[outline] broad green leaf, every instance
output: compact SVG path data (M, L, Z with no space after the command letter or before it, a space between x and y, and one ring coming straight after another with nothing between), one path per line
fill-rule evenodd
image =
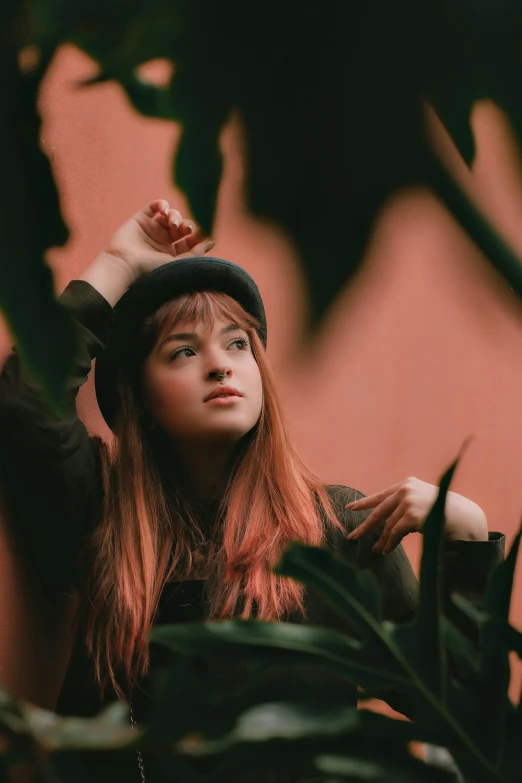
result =
M518 296L522 298L522 262L495 231L487 220L467 198L458 185L440 162L432 158L427 179L427 183L447 208L461 227L475 243L498 273Z
M375 576L370 571L356 570L343 558L331 550L310 547L294 544L288 548L276 569L276 573L293 578L318 591L334 609L347 619L351 627L357 630L367 644L373 644L375 654L382 643L382 616L377 582Z
M187 22L180 10L180 2L161 2L150 0L145 7L140 1L130 0L123 2L116 0L72 6L62 0L62 16L66 16L67 39L82 49L100 64L103 73L110 78L124 82L135 73L136 67L151 60L160 59L175 60L186 33Z
M443 615L440 617L440 627L443 643L448 652L451 657L460 679L476 681L479 671L479 659L477 651L466 637Z
M330 550L315 548L294 544L289 547L275 571L281 575L290 577L318 590L328 601L331 606L342 615L363 635L371 633L370 629L382 624L382 616L378 586L376 577L369 571L355 569L342 557Z
M148 741L155 743L168 739L172 741L187 734L192 735L197 734L207 740L219 739L233 730L237 716L262 703L276 702L302 703L310 708L331 709L342 705L346 707L356 706L356 690L351 683L310 666L301 668L292 665L265 667L255 663L250 664L227 662L221 667L211 667L205 672L191 661L178 654L164 671L157 673L154 679L153 703L148 726ZM184 704L184 709L179 711L172 708L174 704Z
M322 754L316 758L316 765L319 771L336 776L330 780L371 781L393 783L422 783L430 781L434 783L449 783L455 778L444 770L431 767L421 761L411 757L408 761L396 762L385 760L378 756L374 759L361 758L355 753L351 755L334 755Z
M71 319L66 311L55 299L51 272L42 260L49 246L63 244L68 235L60 213L58 196L48 159L40 149L40 121L36 104L39 87L47 62L42 62L38 71L23 75L18 68L16 46L9 36L16 19L5 18L0 60L2 76L0 94L3 107L0 120L0 139L4 163L3 186L0 207L0 305L16 341L19 355L36 382L41 386L50 406L57 412L64 403L65 382L76 352L76 336Z
M263 703L254 706L237 716L233 730L218 739L195 741L192 734L188 743L182 738L177 747L189 755L212 755L222 752L239 743L264 743L275 740L294 740L346 734L359 727L357 709L339 705L333 708L310 708L303 704L279 702Z
M504 634L499 633L498 625L508 625L509 612L515 568L521 536L520 531L515 538L505 561L494 570L490 577L484 601L484 612L490 617L482 624L480 644L480 660L482 716L482 741L485 753L497 764L501 763L504 750L507 717L512 708L506 696L510 679L509 650ZM488 716L495 715L495 722L493 727Z
M179 119L172 104L171 91L169 87L159 87L142 81L137 77L125 79L122 84L135 109L145 116L154 117L174 121Z
M202 114L184 122L183 134L178 147L174 168L176 184L187 196L193 215L204 233L211 236L223 164L221 152L219 148L219 135L227 118L226 114L220 112L215 116L207 116Z
M360 732L362 724L367 727L372 723L365 718L375 717L379 728L378 736L382 748L393 743L397 758L387 759L385 754L380 754L379 771L386 776L393 772L403 775L402 780L409 780L408 774L415 770L419 775L426 770L426 766L406 755L405 748L416 730L409 723L386 718L339 706L335 709L311 708L301 704L277 702L260 704L239 716L234 730L220 739L209 742L190 736L187 743L181 742L179 747L190 755L201 755L221 753L239 744L250 743L263 743L263 753L269 752L275 740L283 741L292 747L293 741L309 739L310 743L317 744L318 738L343 735L345 749L355 764L372 764L374 759L374 749L368 742L368 737L363 738ZM433 780L447 780L447 776L434 775ZM432 770L428 770L428 780ZM397 732L397 727L404 730ZM316 766L321 767L316 760Z
M412 758L403 746L381 740L377 747L373 739L357 733L350 733L338 738L334 737L310 738L296 741L286 740L275 740L262 743L243 743L235 746L216 759L216 768L211 777L212 783L264 783L268 780L278 781L283 780L287 783L326 783L333 780L330 775L318 769L317 759L326 756L350 758L356 761L368 761L374 763L376 759L376 746L381 772L387 782L389 774L394 775L393 780L430 780L421 776L424 770L429 777L432 770L418 760ZM434 781L448 781L447 776L441 776L440 771L433 771ZM421 777L413 778L407 776L416 770ZM356 776L351 780L365 780Z
M518 76L522 62L518 43L522 24L521 8L517 2L469 3L456 2L425 8L419 19L424 28L423 77L424 93L433 104L465 161L470 165L474 156L474 145L470 123L472 107L477 100L490 99L507 112L520 138L522 138L522 112Z
M12 733L29 737L37 743L39 747L48 751L79 749L113 749L133 746L142 734L141 729L133 729L129 721L127 708L121 703L115 702L93 718L85 718L62 716L26 702L17 702L4 690L0 688L0 724L6 727Z
M24 712L30 727L32 735L41 747L47 751L90 750L110 750L130 748L134 747L142 734L142 729L133 728L129 721L128 710L123 704L115 702L93 718L83 718L58 715L52 712L30 705L24 706Z
M393 688L400 691L409 688L409 680L393 671L376 666L368 660L367 656L361 654L361 645L349 637L336 631L286 623L268 623L252 621L226 621L201 624L158 626L151 631L151 641L172 649L207 659L226 660L258 660L276 663L317 666L344 677L370 691L375 688Z
M499 565L493 572L490 577L484 600L484 613L491 619L486 622L508 622L513 585L514 575L522 531L518 531L508 554L504 562Z
M428 93L430 102L452 139L466 164L471 167L476 151L475 139L471 125L471 113L473 106L473 102L468 96L462 95L462 101L458 103L448 100L448 96L444 94L436 96L432 93Z
M29 733L30 729L26 716L18 703L10 695L7 691L0 687L0 724L6 727L12 732L24 734Z
M504 626L500 629L500 633L504 635L506 645L509 650L516 652L517 656L522 660L522 633L508 624L504 624Z
M310 301L311 322L316 324L360 267L376 219L394 195L411 185L430 185L513 288L521 293L519 262L459 191L456 184L434 164L427 149L421 98L430 99L468 162L474 153L469 121L470 108L477 99L489 96L508 112L520 136L522 129L522 111L516 74L521 63L516 29L521 17L514 3L507 3L500 14L488 3L464 10L461 3L418 9L413 2L332 5L326 15L318 6L296 13L272 0L258 9L227 0L217 5L174 1L170 3L111 0L80 6L62 1L30 0L32 39L47 48L59 41L73 41L98 61L105 75L120 82L137 108L148 116L178 117L185 129L174 169L177 182L186 192L195 215L205 231L211 230L222 169L217 136L233 110L240 118L245 137L247 202L252 212L283 227L300 250ZM168 58L177 68L171 94L138 83L135 67L154 58ZM314 51L314 68L307 68L308 52Z
M423 532L424 541L421 561L419 591L419 604L414 622L406 626L395 628L394 638L397 645L415 668L418 674L434 695L444 704L446 697L447 676L446 669L446 656L442 641L440 629L441 601L440 563L445 516L444 512L447 494L457 464L457 460L445 473L441 479L439 493L424 523Z
M433 741L437 744L447 744L463 748L468 768L474 771L479 770L485 779L494 780L493 770L477 745L444 703L438 700L418 675L413 665L401 655L386 627L381 636L388 644L392 652L388 667L383 667L382 661L375 665L370 654L343 634L329 630L282 623L273 624L250 621L225 621L216 623L164 626L159 626L152 630L151 640L173 650L211 660L223 661L240 660L257 660L322 668L358 684L370 693L391 688L414 695L420 718L426 716L424 726L433 730ZM398 660L405 669L402 677L394 672ZM446 742L442 743L441 737L446 737Z

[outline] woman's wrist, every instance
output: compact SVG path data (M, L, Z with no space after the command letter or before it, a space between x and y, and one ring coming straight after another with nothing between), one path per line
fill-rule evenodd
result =
M115 305L129 287L137 280L140 275L133 265L122 256L106 251L102 251L87 269L80 278L94 287L106 300L111 306Z

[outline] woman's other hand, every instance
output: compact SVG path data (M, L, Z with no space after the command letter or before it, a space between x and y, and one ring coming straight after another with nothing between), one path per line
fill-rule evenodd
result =
M360 538L384 523L384 529L371 551L388 555L401 541L409 533L422 531L423 524L437 496L439 488L413 477L410 477L381 491L348 504L346 508L356 511L374 509L364 522L348 535L348 539L355 540ZM486 516L479 506L467 498L454 492L448 492L446 500L445 513L446 518L445 531L446 538L454 540L468 540L479 541L488 539L488 530Z
M193 221L183 218L180 212L171 208L166 200L158 199L149 204L124 223L111 238L105 248L97 257L81 278L93 286L113 307L123 294L136 280L166 263L179 258L204 255L211 250L214 245L213 241L200 235Z

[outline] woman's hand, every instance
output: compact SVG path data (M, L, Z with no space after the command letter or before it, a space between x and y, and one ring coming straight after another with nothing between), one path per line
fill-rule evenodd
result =
M348 504L346 508L355 511L373 509L367 519L357 528L348 535L348 539L356 540L378 527L381 523L385 522L383 532L371 551L386 554L390 553L408 533L422 531L423 524L438 494L438 487L422 481L414 477L410 477L384 490ZM454 492L448 492L445 509L446 522L444 535L450 540L488 540L487 520L483 511L477 504Z
M175 258L206 254L214 245L213 241L198 234L195 224L190 219L184 219L179 211L171 208L166 200L160 199L150 203L131 218L113 235L103 253L125 262L136 279Z
M200 235L192 221L183 218L179 211L171 209L167 201L160 199L150 203L121 226L111 238L105 248L81 277L99 291L111 305L114 305L132 283L144 275L174 259L203 255L210 251L214 245L213 241Z

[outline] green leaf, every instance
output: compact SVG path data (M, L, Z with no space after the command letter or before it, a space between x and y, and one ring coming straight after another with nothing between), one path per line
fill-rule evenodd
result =
M460 679L475 681L479 673L479 659L477 651L466 637L443 615L440 617L440 629L444 645L451 657Z
M193 215L204 233L211 235L223 165L221 152L219 148L219 135L226 119L225 115L220 113L216 116L198 116L185 121L183 132L178 148L174 166L176 184L187 196Z
M361 758L355 753L351 755L343 755L323 754L317 757L316 766L322 772L337 776L335 780L346 779L352 781L373 781L391 783L422 783L429 781L436 783L448 783L455 778L444 770L431 767L412 757L407 761L395 763L390 760Z
M12 732L25 734L30 732L30 727L26 717L18 703L13 699L7 691L0 687L0 724L6 727Z
M238 715L233 730L218 739L195 741L192 734L188 743L182 739L178 744L178 748L185 751L188 755L212 755L222 752L239 743L263 743L275 740L293 740L345 734L359 727L357 709L340 705L328 708L308 707L304 704L279 702L258 704Z
M522 265L521 261L491 226L488 221L467 198L458 185L440 162L432 158L428 176L427 183L441 200L462 228L476 244L496 271L519 297L522 297Z
M447 493L455 470L458 463L457 459L441 478L438 495L424 523L423 532L424 538L420 572L419 603L414 622L406 626L396 628L393 633L395 641L403 653L412 664L423 681L443 704L446 699L447 676L445 651L443 646L440 628L441 603L440 562L443 533L445 522L445 506Z
M202 739L211 740L219 739L233 731L238 715L264 702L293 702L321 710L336 708L340 705L347 707L355 706L357 698L356 689L343 679L311 667L298 667L290 665L261 666L256 662L249 664L227 661L221 666L215 665L204 671L192 661L178 654L164 671L157 673L154 679L153 704L149 719L147 741L154 743L179 739L185 735L200 735ZM185 704L183 711L172 710L172 704Z
M433 104L465 161L470 164L475 156L470 117L473 106L479 100L490 99L507 112L520 139L522 135L522 117L518 76L522 62L518 43L522 18L519 4L515 2L485 3L472 4L457 2L424 9L419 19L423 27L422 39L424 43L422 61L423 92Z
M63 244L67 238L67 230L60 214L58 196L48 160L40 149L40 121L36 106L38 91L47 62L43 62L37 72L24 75L18 69L16 48L9 36L16 19L4 19L3 43L0 56L1 79L0 98L3 108L0 120L0 140L4 163L3 187L0 204L0 307L17 342L18 353L34 379L41 386L50 406L57 412L63 407L65 383L76 352L76 335L70 315L55 299L51 272L43 262L44 254L50 246Z
M471 121L471 114L473 103L464 93L461 102L453 102L445 95L436 96L431 92L429 98L439 118L451 137L466 164L471 168L476 152L476 146Z
M327 599L329 604L355 627L359 633L374 637L373 629L378 629L382 621L380 598L376 577L369 571L356 571L345 559L330 550L315 548L294 544L287 549L280 563L274 571L278 574L296 579L316 589Z
M123 84L134 74L138 66L151 60L164 59L175 61L179 50L183 45L187 24L186 15L181 15L178 3L167 3L150 0L145 7L139 0L110 0L102 3L92 3L82 6L60 2L63 25L62 36L83 50L99 63L103 73Z
M52 712L30 705L24 706L24 712L30 727L32 735L41 747L48 752L78 750L112 750L133 748L143 733L141 729L131 727L126 706L116 701L93 718L83 718L58 715Z
M145 116L175 121L179 119L172 104L171 91L169 87L161 87L142 81L138 77L123 79L122 84L131 102L135 109Z
M268 623L253 621L224 621L201 624L158 626L151 633L151 641L175 650L208 659L225 660L257 660L271 664L281 664L308 665L325 669L360 685L366 689L391 688L403 690L409 687L408 679L392 671L383 669L371 663L365 655L361 655L361 647L359 643L336 631L288 623Z
M507 626L508 622L514 575L521 535L520 531L515 538L505 561L494 570L490 577L484 601L484 612L488 616L481 628L480 661L481 689L481 734L484 751L497 765L501 763L504 750L507 718L513 707L506 696L510 679L509 648L506 642L505 634L499 633L499 625ZM494 726L491 722L490 715L495 715Z
M83 718L60 715L27 702L16 701L4 689L0 688L0 724L14 734L30 738L46 751L63 751L77 749L116 749L133 747L142 735L142 730L131 726L128 715L128 708L120 702L114 702L92 718Z
M386 645L382 637L382 618L379 593L376 578L371 572L355 570L346 560L333 551L294 544L285 552L281 561L276 569L276 573L293 578L318 591L334 609L347 619L351 627L357 630L367 644L372 645L376 661L379 647L385 655Z
M391 650L388 667L383 667L382 662L374 664L371 654L344 635L330 630L282 623L275 624L250 621L226 622L165 626L159 626L152 630L151 640L172 650L218 661L247 660L323 668L360 685L370 693L389 688L416 696L416 703L423 708L424 727L433 731L433 743L465 748L468 767L482 771L486 780L491 771L479 748L444 704L437 700L417 674L414 665L404 659L387 630L382 632ZM403 677L394 673L397 660L405 667Z

